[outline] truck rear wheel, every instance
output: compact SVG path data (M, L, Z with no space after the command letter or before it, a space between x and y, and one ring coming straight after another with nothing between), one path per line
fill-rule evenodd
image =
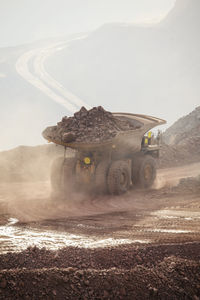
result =
M111 165L108 172L107 181L108 190L110 194L114 194L119 195L124 193L129 189L130 185L130 172L128 163L125 162L127 161L123 161L119 160L120 161L114 161Z
M138 156L133 159L132 174L132 181L133 185L136 185L142 188L150 188L154 182L154 181L156 177L156 163L154 158L149 155L141 155L139 156Z
M69 190L71 191L75 183L75 164L76 160L73 158L68 158L58 157L58 158L54 160L51 169L51 177L50 175L52 190L52 196L55 197L62 197L66 195L66 194Z

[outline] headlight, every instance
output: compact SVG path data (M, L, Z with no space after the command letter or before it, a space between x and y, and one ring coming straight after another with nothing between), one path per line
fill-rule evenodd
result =
M84 159L84 163L87 165L88 165L92 162L91 161L89 157L85 157Z

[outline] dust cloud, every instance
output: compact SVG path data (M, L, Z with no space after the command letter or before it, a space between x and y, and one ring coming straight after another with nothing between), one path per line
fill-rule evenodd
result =
M0 218L1 220L3 215L8 214L18 219L22 222L36 221L45 218L53 218L55 210L59 211L67 211L65 207L60 208L59 201L52 201L50 183L50 171L53 160L57 157L60 156L64 158L64 154L63 147L52 145L44 145L40 146L32 147L21 146L11 150L0 152L0 166L1 170L0 177ZM66 156L73 155L72 151L67 151Z
M51 192L51 187L49 181L42 181L40 182L22 182L18 183L14 182L1 184L0 204L2 208L1 213L7 214L17 219L21 222L27 222L38 221L46 219L64 218L70 216L84 214L84 204L87 199L87 203L90 202L84 194L78 193L71 193L66 196L65 199L57 197L52 197ZM88 209L86 213L89 213Z
M6 197L4 197L4 212L13 217L18 219L20 223L35 222L50 219L63 219L69 217L79 217L102 214L117 211L121 211L130 207L134 208L135 200L131 191L125 196L118 196L114 197L108 196L87 194L82 192L76 192L74 191L66 195L65 198L52 196L50 183L48 182L17 183L13 183L9 191L10 185L8 184L4 184L4 193ZM6 199L6 206L5 204Z
M200 163L194 163L196 164L192 164L174 168L159 169L157 173L157 177L153 186L153 188L158 189L165 188L163 187L170 188L171 188L179 184L180 180L183 178L193 177L197 177L199 174Z
M172 187L177 185L179 183L179 179L172 179L169 177L160 176L159 178L158 175L153 185L153 188L157 190L164 188L172 188Z
M3 216L9 215L9 217L16 218L21 222L35 222L47 219L60 219L69 217L94 215L126 210L136 210L151 203L145 204L147 192L134 189L130 190L124 196L115 196L113 197L106 195L105 196L92 194L87 194L80 191L74 191L66 195L65 199L58 197L52 197L51 187L49 177L49 171L52 159L48 164L48 176L43 180L31 180L31 175L27 181L18 180L14 182L12 176L10 181L6 180L0 182L0 217L1 221ZM178 184L181 178L199 175L200 163L197 163L192 165L174 168L158 170L157 178L153 187L153 190L158 190L164 188L162 187L170 188ZM34 169L38 168L38 172L42 172L43 163L34 165L34 160L32 157L32 163Z

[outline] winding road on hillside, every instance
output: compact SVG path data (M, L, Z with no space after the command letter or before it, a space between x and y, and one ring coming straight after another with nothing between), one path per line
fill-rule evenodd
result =
M87 108L91 108L88 104L64 87L52 77L48 74L44 67L44 63L46 59L64 48L69 47L70 43L78 39L82 39L86 36L81 36L81 37L73 39L63 42L56 42L52 43L47 46L40 47L26 52L21 55L18 59L16 63L16 70L19 75L29 83L41 91L54 101L62 105L71 113L73 113L78 110L81 106L85 106Z

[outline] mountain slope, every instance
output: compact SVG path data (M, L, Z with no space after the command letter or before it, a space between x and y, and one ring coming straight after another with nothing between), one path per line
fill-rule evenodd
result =
M189 114L183 117L178 120L169 128L165 131L164 135L164 139L167 144L175 144L173 145L181 144L185 143L185 140L199 138L200 140L200 106L193 111Z
M156 115L167 119L171 125L176 119L190 111L199 104L200 87L198 83L200 75L199 67L200 59L200 40L198 30L200 23L198 15L199 0L178 0L173 10L163 22L157 25L149 27L141 27L133 25L119 24L107 24L94 32L82 41L75 42L68 48L63 49L59 55L50 58L46 63L47 70L60 82L71 89L73 93L88 101L92 105L102 105L112 111L129 111Z
M188 115L184 116L174 123L171 127L167 129L163 135L163 139L164 143L162 147L160 165L166 167L177 165L181 165L195 162L200 161L200 106L194 110L190 113Z
M171 10L166 18L160 25L167 28L168 27L176 27L179 29L183 29L189 28L187 29L191 30L191 27L196 28L197 32L198 31L199 22L199 16L200 4L199 0L176 0L176 3L173 10ZM179 20L177 23L177 19ZM179 26L176 25L180 24L179 25Z

